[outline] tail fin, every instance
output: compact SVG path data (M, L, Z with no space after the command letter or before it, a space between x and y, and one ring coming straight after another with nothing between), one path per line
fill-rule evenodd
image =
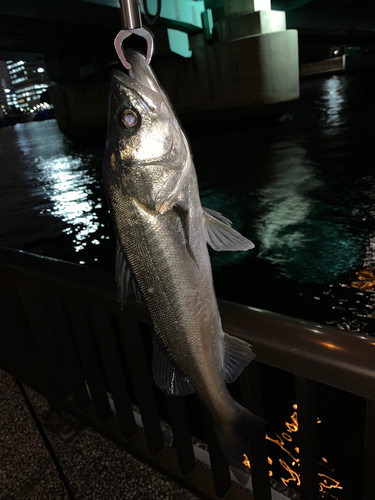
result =
M233 467L232 471L239 482L243 484L247 482L244 478L243 471L250 466L247 462L252 460L253 454L252 448L255 440L256 433L267 424L267 421L257 416L242 406L238 405L238 416L233 424L224 426L214 425L215 429L216 435L226 457L229 465ZM237 471L242 471L242 473L237 474Z

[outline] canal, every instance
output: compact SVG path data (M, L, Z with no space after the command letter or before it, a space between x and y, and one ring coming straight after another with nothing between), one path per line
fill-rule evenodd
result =
M208 132L191 138L203 205L221 212L232 221L234 227L256 244L251 252L211 253L215 285L218 297L304 319L328 324L343 330L375 332L375 174L373 148L375 134L374 95L375 72L361 75L333 76L301 82L301 99L291 105L276 123L259 126L255 120L240 126L225 124L221 134ZM101 168L105 139L94 147L75 146L59 132L55 120L21 124L0 129L1 174L0 178L1 244L7 246L108 270L114 270L115 241L101 180ZM362 438L354 428L363 415L354 398L349 402L345 395L335 403L335 412L346 410L351 420L346 428L337 428L337 439L348 440L348 456L340 458L330 447L332 466L322 462L330 481L321 498L349 498L355 491L353 483L344 484L349 470L355 482L360 475L360 463L345 464L356 442ZM292 441L285 441L288 432L293 439L293 397L283 397L286 388L280 386L280 403L288 423L285 430L270 429L269 436L272 445L285 450ZM336 419L331 412L323 416L325 405L330 397L329 391L320 396L322 428L325 421ZM290 448L283 461L290 468L290 453ZM321 436L322 442L328 442L323 430ZM334 481L340 481L340 488L333 487ZM330 469L340 468L336 476Z

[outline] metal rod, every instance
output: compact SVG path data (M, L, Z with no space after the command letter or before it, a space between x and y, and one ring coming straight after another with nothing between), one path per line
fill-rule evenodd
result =
M124 29L131 30L143 27L142 26L140 8L138 0L120 0L120 7L122 24Z

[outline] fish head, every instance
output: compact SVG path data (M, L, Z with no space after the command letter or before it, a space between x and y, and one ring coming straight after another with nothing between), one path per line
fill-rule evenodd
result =
M159 83L151 68L145 64L144 56L133 50L127 50L127 59L133 65L128 75L116 69L111 76L109 105L109 115L105 158L104 163L104 180L111 203L113 196L118 195L119 189L126 196L133 197L150 209L162 213L170 207L183 177L187 161L190 156L190 149L186 138L168 98Z

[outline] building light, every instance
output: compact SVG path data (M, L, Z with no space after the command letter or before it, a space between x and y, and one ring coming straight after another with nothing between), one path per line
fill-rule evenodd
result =
M39 73L43 73L45 71L44 68L40 67L37 69L38 74Z

